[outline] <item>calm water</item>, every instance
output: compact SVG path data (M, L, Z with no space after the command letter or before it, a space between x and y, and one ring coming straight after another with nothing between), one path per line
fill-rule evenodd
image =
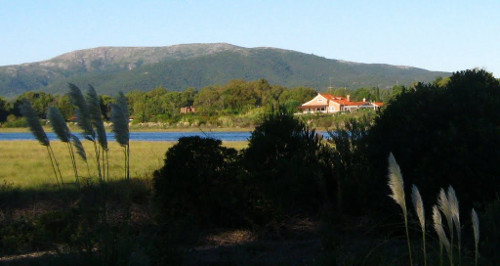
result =
M130 132L130 141L177 141L179 138L192 136L209 137L217 139L224 141L247 141L252 133L250 132L178 132ZM0 141L23 140L36 140L30 132L26 132L24 133L0 133ZM57 140L57 136L53 133L47 133L50 140ZM114 133L108 133L107 135L108 141L114 141ZM327 133L323 131L317 132L325 137L329 137ZM79 139L83 140L83 137L79 134L76 135L81 138Z
M204 132L206 133L198 132L130 132L130 141L177 141L181 137L196 136L205 137L209 137L222 140L223 141L247 141L250 136L251 132ZM21 140L36 140L30 132L25 133L0 133L0 141ZM57 140L57 136L53 133L47 133L50 140ZM114 134L112 133L107 134L108 141L114 141ZM83 139L80 134L76 135L81 138L79 139Z

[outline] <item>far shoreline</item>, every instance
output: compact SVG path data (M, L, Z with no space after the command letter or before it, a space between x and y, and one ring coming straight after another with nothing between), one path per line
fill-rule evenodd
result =
M252 127L200 127L178 128L172 128L150 127L138 127L130 126L130 132L251 132L256 128ZM25 127L19 128L0 128L0 133L20 133L29 132L29 128ZM70 127L71 132L80 132L80 128ZM44 126L44 130L47 132L53 132L51 127ZM106 132L112 132L112 128L106 128Z

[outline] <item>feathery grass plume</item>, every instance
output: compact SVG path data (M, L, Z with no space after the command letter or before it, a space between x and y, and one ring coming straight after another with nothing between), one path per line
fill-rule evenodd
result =
M459 214L459 204L455 191L451 185L448 187L447 196L450 207L450 211L452 216L452 220L454 224L455 228L457 232L457 240L458 254L458 258L459 264L461 261L461 226Z
M88 174L90 180L90 170L85 150L81 142L77 136L73 134L71 134L71 137L73 145L76 149L78 155L83 159L87 166Z
M85 138L89 139L93 141L95 138L95 133L92 127L90 113L85 99L81 91L75 84L69 83L70 92L69 93L69 97L72 104L76 106L75 110L75 114L77 119L77 124L84 132Z
M60 188L62 181L62 179L57 161L52 151L49 140L37 116L30 103L25 99L20 106L20 110L21 114L25 117L31 132L39 142L42 145L46 147L56 180L56 182Z
M79 187L79 181L78 172L75 159L74 153L70 141L71 133L66 123L64 118L58 109L54 107L49 107L48 113L47 115L51 123L52 128L58 137L61 141L67 144L68 151L70 156L73 169L75 176L75 181Z
M41 145L46 146L50 145L49 140L36 114L29 101L25 100L23 100L23 102L21 106L20 105L20 110L21 114L25 117L30 130L37 140L38 140Z
M451 254L450 255L451 251L450 243L448 240L443 228L442 221L441 213L436 205L434 205L433 208L433 216L434 228L437 234L439 239L440 251L440 265L442 265L442 247L444 246L447 252L449 260L450 260L450 264L453 265Z
M479 221L478 216L475 210L473 208L471 212L472 225L474 237L475 249L475 265L477 266L478 262L478 258L479 254L478 251L479 237Z
M53 129L55 133L62 142L69 142L70 140L70 131L64 119L64 118L58 109L54 107L49 107L48 111L47 116Z
M129 139L129 115L127 101L125 96L120 91L119 94L115 101L117 102L111 105L112 110L112 114L111 119L113 123L113 129L112 129L115 134L115 138L118 143L124 148L125 158L125 177L127 180L130 178L129 161L130 150Z
M425 222L425 215L423 202L417 186L413 185L412 188L412 201L419 220L422 231L423 246L424 260L424 265L427 265L426 243L425 238L425 233L426 229Z
M444 215L447 221L448 229L450 237L450 244L452 248L453 246L454 233L453 226L453 217L451 209L449 200L443 188L441 188L438 197L438 206L441 211ZM453 255L452 253L452 257L453 259Z
M400 205L404 215L406 216L407 212L406 204L405 202L405 198L404 185L402 176L399 165L397 163L392 153L390 153L388 158L389 166L389 180L388 184L392 192L389 196L394 199L397 204Z
M77 154L86 162L87 162L87 158L86 153L83 146L81 142L77 136L73 134L71 134L71 136L72 142L75 147L77 151Z
M389 167L388 168L389 173L388 184L392 192L389 196L395 200L397 204L402 208L404 220L407 238L408 249L409 253L410 265L413 265L409 234L407 216L407 210L405 200L404 184L400 168L391 152L389 155L388 160Z
M89 109L86 101L80 89L76 85L69 83L70 92L69 93L70 100L72 104L76 106L75 111L78 126L84 131L84 137L89 140L93 142L96 156L96 163L98 175L102 182L103 179L100 162L100 153L98 149L95 136L95 132L92 126L91 117Z
M91 120L97 134L97 138L100 145L102 149L102 165L103 177L106 178L106 170L109 169L107 162L106 158L108 154L108 146L105 128L103 123L101 110L100 107L100 102L96 90L90 83L87 92L86 99L88 106ZM109 179L109 172L108 177Z

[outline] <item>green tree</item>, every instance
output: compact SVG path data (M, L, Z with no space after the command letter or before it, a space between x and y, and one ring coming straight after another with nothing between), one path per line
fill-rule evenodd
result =
M26 99L32 106L37 116L45 120L49 105L54 104L54 97L50 94L42 92L34 92L30 91L18 96L14 104L14 113L18 116L20 116L19 107L23 104L23 100Z
M206 87L201 89L199 93L195 96L194 103L196 110L202 114L207 115L213 115L221 111L222 104L221 93L220 89L213 87Z
M302 87L298 87L298 88L289 89L282 92L279 98L279 103L284 103L290 100L294 100L300 102L300 103L304 103L310 100L316 96L317 94L316 90L315 90L311 88Z
M4 98L0 96L0 122L5 122L7 119L7 117L10 113L10 103Z

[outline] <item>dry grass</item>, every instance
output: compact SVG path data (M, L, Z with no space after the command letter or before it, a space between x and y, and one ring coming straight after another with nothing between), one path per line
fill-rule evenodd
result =
M35 141L0 141L0 183L6 183L25 188L30 188L37 187L48 184L54 184L55 182L46 149ZM150 178L154 170L158 169L162 166L166 151L176 143L172 142L147 142L137 141L131 143L130 173L132 178ZM61 171L65 182L74 182L74 176L69 155L65 144L59 141L52 141L54 152L61 167ZM110 151L109 157L110 161L110 175L111 179L118 179L123 178L124 174L123 165L124 157L123 150L116 142L109 143ZM82 141L87 153L91 176L97 176L93 147L89 141ZM77 163L79 175L84 177L88 176L87 168L83 160L77 156ZM224 142L223 146L241 149L247 146L247 142Z

